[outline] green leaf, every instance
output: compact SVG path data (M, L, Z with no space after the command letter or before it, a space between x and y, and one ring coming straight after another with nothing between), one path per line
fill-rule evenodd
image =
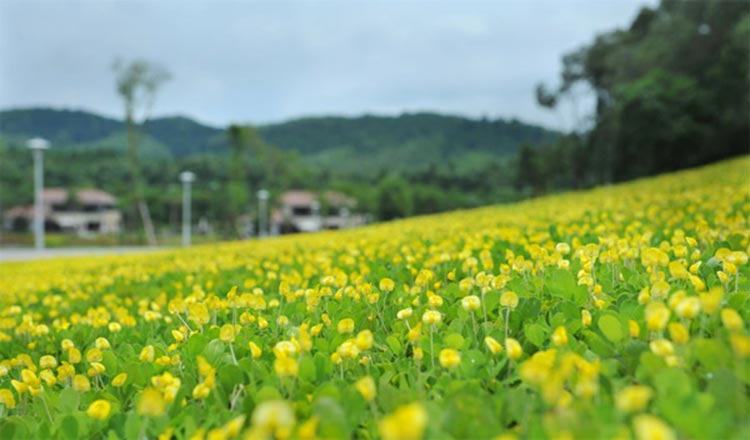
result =
M139 433L141 424L141 418L134 412L130 412L127 417L124 428L125 438L133 439L138 438Z
M78 408L80 400L80 394L71 388L64 388L60 393L58 398L57 409L60 413L70 413L76 411Z
M313 404L313 414L317 416L321 420L318 429L318 435L322 438L334 438L338 439L351 438L351 430L346 422L347 418L340 405L334 399L327 397L323 397L316 400Z
M559 269L551 269L545 276L545 288L551 295L568 300L572 301L579 306L584 306L588 299L587 292L583 286L579 286L574 276L570 271Z
M277 388L269 386L263 386L257 393L255 397L255 402L260 403L264 401L280 399L282 398Z
M527 339L531 342L538 347L542 347L545 341L547 332L544 327L536 323L527 325L524 329L524 333Z
M199 333L194 333L196 334L191 335L187 342L187 351L191 358L194 358L198 355L202 353L208 343L208 339L204 335Z
M315 362L310 356L305 356L300 359L299 366L299 379L310 382L314 382L317 376Z
M29 429L25 423L17 416L0 418L0 434L2 434L2 438L15 439L26 439L30 437Z
M622 327L622 323L614 316L609 314L600 317L598 321L598 326L607 339L613 342L619 342L624 336L624 331Z
M61 419L60 423L60 427L61 437L70 439L77 438L79 430L78 423L77 419L71 415L66 415Z
M451 348L459 350L464 347L465 341L464 337L457 333L452 333L445 337L444 342L445 346Z
M728 365L731 359L731 352L726 346L719 341L714 339L698 339L693 342L694 351L692 351L702 365L709 371L714 371Z
M242 370L237 366L232 364L221 366L218 370L218 376L219 382L226 393L230 393L237 384L244 384L244 376Z
M226 344L218 339L214 339L208 343L203 351L204 358L212 365L216 365L221 355L224 353Z
M402 346L398 339L395 336L391 335L386 338L386 342L391 349L394 353L394 354L398 356L401 354L402 350Z

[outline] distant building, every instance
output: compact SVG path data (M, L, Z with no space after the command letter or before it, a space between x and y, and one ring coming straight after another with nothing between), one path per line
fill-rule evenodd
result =
M311 232L326 229L343 229L362 225L367 222L365 216L351 213L356 206L356 200L341 193L328 190L320 195L309 191L294 190L281 193L279 201L279 208L271 211L271 233Z
M122 228L122 214L116 207L117 200L113 195L98 189L89 188L77 190L72 198L69 191L63 188L45 188L42 193L44 216L45 230L75 233L80 235L101 234L115 234L120 232ZM29 230L33 222L34 212L34 205L13 207L3 214L3 227L8 230Z

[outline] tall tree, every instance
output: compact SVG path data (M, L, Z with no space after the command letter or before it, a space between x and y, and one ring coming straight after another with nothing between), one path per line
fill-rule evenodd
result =
M643 8L628 28L598 35L592 43L564 56L560 86L551 91L543 86L538 87L536 95L539 104L547 108L553 108L579 84L593 92L596 103L592 128L586 134L588 172L594 183L617 181L693 166L745 153L750 142L750 71L747 64L750 51L750 2L710 0L698 2L663 0L656 8Z
M155 102L157 92L162 85L172 77L166 69L156 64L140 59L128 62L117 59L112 66L116 76L116 86L118 94L122 97L125 109L125 119L128 136L128 148L130 160L133 198L141 218L143 228L149 245L154 247L157 243L156 235L148 206L146 202L138 155L139 130L148 118Z

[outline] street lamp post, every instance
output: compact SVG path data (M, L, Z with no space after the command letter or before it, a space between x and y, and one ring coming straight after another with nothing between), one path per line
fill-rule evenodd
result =
M267 237L267 204L269 197L269 191L262 189L257 192L259 204L259 220L258 224L259 232L259 237Z
M33 229L36 250L43 250L45 246L44 227L43 181L43 151L49 148L49 142L41 138L34 138L27 141L27 146L32 150L34 165L34 188L35 194L34 198L35 202L34 208Z
M188 247L191 243L191 184L195 179L195 174L189 171L184 171L180 173L180 179L183 185L182 218L182 243L183 247Z

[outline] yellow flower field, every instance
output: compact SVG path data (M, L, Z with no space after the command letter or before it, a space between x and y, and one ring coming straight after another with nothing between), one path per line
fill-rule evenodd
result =
M699 169L604 188L546 197L520 203L410 219L358 229L207 246L135 256L75 258L0 265L0 438L279 438L552 438L623 438L654 439L750 437L750 286L748 280L750 231L750 160L742 158Z

